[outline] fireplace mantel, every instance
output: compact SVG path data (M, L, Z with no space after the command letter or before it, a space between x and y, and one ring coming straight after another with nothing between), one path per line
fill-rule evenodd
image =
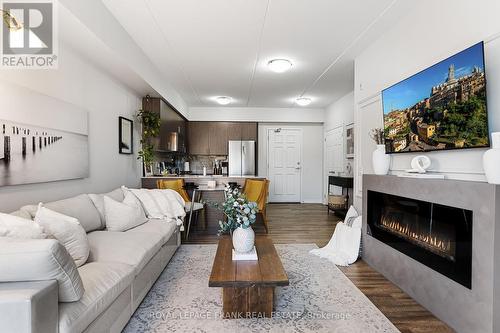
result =
M449 180L403 178L394 176L363 175L363 258L366 262L384 275L439 318L459 332L500 332L500 317L493 315L500 312L500 187L480 182ZM472 211L473 216L472 245L472 279L471 290L466 287L373 237L367 233L368 191L376 192L438 204Z

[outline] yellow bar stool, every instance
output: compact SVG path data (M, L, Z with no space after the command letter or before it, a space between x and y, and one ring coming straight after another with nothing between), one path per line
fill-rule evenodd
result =
M269 232L268 227L268 223L266 211L269 188L270 181L266 179L246 179L244 184L243 193L250 202L256 202L259 212L262 216L265 229L267 234Z

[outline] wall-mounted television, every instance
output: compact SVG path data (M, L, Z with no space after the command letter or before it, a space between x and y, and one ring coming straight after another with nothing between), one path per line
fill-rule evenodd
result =
M382 91L382 99L384 118L384 133L387 153L399 153L489 147L489 138L486 93L486 82L484 60L484 46L481 42L438 63Z

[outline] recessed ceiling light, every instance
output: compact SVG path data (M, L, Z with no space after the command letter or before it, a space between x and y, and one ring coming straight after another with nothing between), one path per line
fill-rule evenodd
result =
M286 59L273 59L268 62L268 67L274 72L278 73L282 73L288 70L292 67L292 62Z
M226 105L230 103L232 99L230 97L224 96L219 96L218 98L217 96L215 100L218 101L216 102L222 105Z
M311 103L311 99L310 98L300 97L302 98L297 98L295 102L300 106L306 106L310 104Z

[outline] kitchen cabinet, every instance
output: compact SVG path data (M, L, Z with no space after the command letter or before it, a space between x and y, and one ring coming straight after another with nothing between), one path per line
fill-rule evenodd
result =
M188 153L192 155L207 155L210 153L209 148L209 123L201 122L188 122Z
M163 100L159 98L148 97L144 97L142 103L143 110L149 111L158 114L160 117L160 131L158 136L150 141L155 145L154 150L157 152L176 152L185 153L186 151L186 119L182 116Z
M228 138L227 134L228 124L224 122L208 122L209 140L208 139L209 147L209 155L228 155Z
M257 123L241 123L241 140L246 141L250 140L251 141L257 141Z
M227 132L228 141L231 140L241 140L242 132L242 123L230 122L232 123L228 123L228 127Z
M250 140L257 141L257 123L233 122L202 122L194 121L192 122L188 122L188 153L192 155L222 155L224 156L228 154L228 140Z

